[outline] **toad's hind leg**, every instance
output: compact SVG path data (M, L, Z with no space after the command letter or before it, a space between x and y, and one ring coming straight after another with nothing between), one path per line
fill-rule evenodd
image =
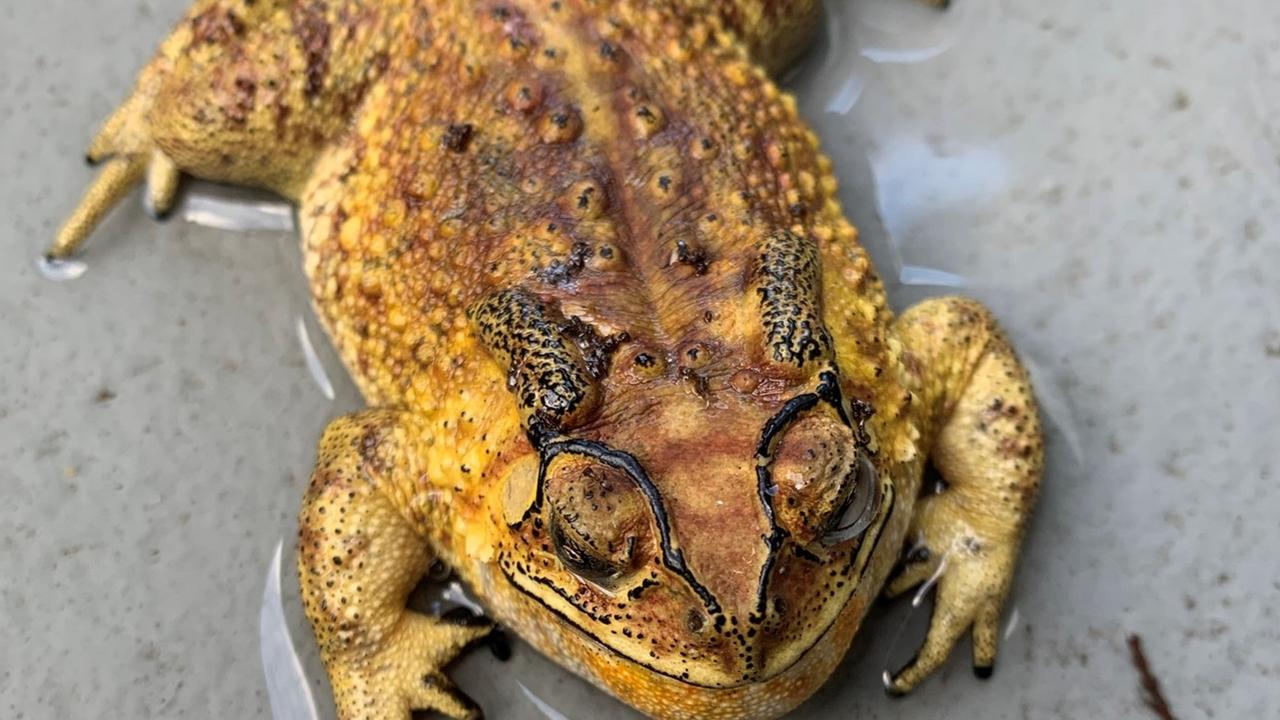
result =
M305 611L314 631L330 679L340 720L408 720L412 710L435 710L453 718L478 718L479 709L453 686L441 671L465 646L489 633L490 627L453 624L405 609L407 597L431 561L426 543L396 505L406 478L417 477L414 458L405 448L407 434L400 414L388 411L366 411L331 422L321 440L317 464L300 515L298 570Z
M329 141L341 134L364 96L387 67L386 36L376 29L390 19L393 10L378 4L359 14L342 13L339 3L293 3L286 0L197 0L138 76L131 94L105 123L88 148L87 158L105 165L46 253L54 259L73 255L107 211L145 178L148 206L160 216L173 206L181 173L212 180L264 188L296 200L317 157Z
M181 172L176 163L157 147L151 135L146 116L170 62L162 52L140 73L133 93L106 121L91 142L85 157L90 163L102 163L102 168L76 207L60 228L46 254L49 258L61 259L73 255L105 215L139 183L145 180L148 188L147 203L153 215L163 216L172 208Z
M998 622L1011 584L1020 543L1036 499L1042 468L1043 448L1038 413L1026 372L985 308L973 300L952 297L929 300L909 309L892 328L905 349L904 360L920 402L922 435L932 446L930 459L948 485L942 492L927 496L916 505L909 537L920 545L886 591L893 596L936 577L937 591L929 632L917 657L886 682L891 694L906 693L942 664L961 635L972 627L974 671L982 678L992 673L996 654Z

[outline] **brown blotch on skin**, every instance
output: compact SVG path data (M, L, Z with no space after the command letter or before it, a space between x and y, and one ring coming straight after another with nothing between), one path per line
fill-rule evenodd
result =
M224 109L224 113L231 122L238 124L244 124L255 107L256 101L257 85L255 81L246 77L238 77L234 82L233 90L230 104Z
M729 385L736 391L743 394L750 394L755 391L762 381L762 376L756 371L748 368L740 370L730 377L729 381Z
M309 99L314 98L322 90L328 70L330 47L330 26L324 15L324 7L318 3L300 3L295 6L292 19L294 32L298 37L304 53L306 82L303 94Z
M192 19L193 41L198 44L220 44L242 35L245 29L244 23L234 12L217 7L212 7Z
M698 397L705 401L710 399L710 383L707 377L701 374L692 368L681 366L679 372L681 379L687 383L687 387Z

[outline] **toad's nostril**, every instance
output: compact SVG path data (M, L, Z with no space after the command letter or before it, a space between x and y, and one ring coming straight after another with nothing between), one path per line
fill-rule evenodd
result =
M695 633L699 633L704 629L706 622L704 614L697 609L691 608L688 612L686 618L686 625L690 632Z

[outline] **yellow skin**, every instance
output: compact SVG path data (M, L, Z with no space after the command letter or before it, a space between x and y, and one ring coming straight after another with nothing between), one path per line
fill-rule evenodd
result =
M889 680L890 692L905 693L940 665L965 630L973 629L974 665L984 675L994 665L998 622L1041 473L1041 430L1026 373L985 309L962 297L929 300L894 318L878 277L837 204L830 163L765 68L778 69L807 42L817 5L803 0L600 2L589 0L199 0L141 74L136 89L91 145L90 158L108 163L49 251L54 258L70 256L111 204L142 180L157 211L171 206L180 173L273 189L299 204L305 263L318 313L372 408L331 423L301 512L298 565L304 601L344 720L407 719L414 708L471 718L479 712L440 671L463 647L488 632L405 610L406 596L436 558L458 571L495 618L548 655L647 714L672 718L768 718L788 712L823 683L841 659L873 599L940 576L931 628L918 657ZM945 491L922 495L921 477L928 462L947 480Z

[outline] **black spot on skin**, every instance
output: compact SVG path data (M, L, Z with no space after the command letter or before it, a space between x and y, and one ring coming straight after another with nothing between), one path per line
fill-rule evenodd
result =
M473 126L468 123L462 123L460 124L450 124L447 128L441 140L441 145L446 149L455 152L465 152L473 134Z
M686 240L681 239L676 242L675 259L677 263L692 267L696 275L705 275L708 271L710 262L703 248L692 248Z
M544 282L553 285L564 285L573 279L583 270L591 252L591 247L582 241L574 244L567 256L553 260L544 268L537 271L538 278ZM580 197L579 203L584 199Z

